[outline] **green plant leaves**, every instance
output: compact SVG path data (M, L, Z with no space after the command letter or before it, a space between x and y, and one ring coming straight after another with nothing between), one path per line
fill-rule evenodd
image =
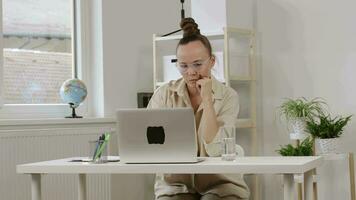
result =
M284 116L288 122L289 121L298 118L312 119L313 118L319 115L323 114L323 105L327 105L326 104L321 98L315 98L311 100L310 101L303 97L296 99L288 99L282 103L282 104L279 108L281 116Z
M327 104L320 98L315 98L310 101L303 97L296 99L286 99L279 108L280 116L285 118L289 122L294 122L300 120L305 121L306 123L305 131L309 133L313 137L310 139L309 137L303 141L300 145L296 146L290 144L282 146L277 152L283 156L311 156L313 153L313 142L315 138L327 139L328 138L338 138L343 133L343 129L351 119L352 115L345 117L339 116L332 119L328 113L327 116L323 106Z
M329 114L328 116L320 115L317 120L311 119L306 121L306 131L311 134L314 138L319 138L323 139L330 138L338 138L343 133L343 129L351 118L353 116L352 115L345 117L340 116L338 117L332 118Z
M298 146L295 147L291 144L281 146L281 149L277 150L276 150L280 155L285 156L312 156L313 154L313 139L311 139L308 137Z

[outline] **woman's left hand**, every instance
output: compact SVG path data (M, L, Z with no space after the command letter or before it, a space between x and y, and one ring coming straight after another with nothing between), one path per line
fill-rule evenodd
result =
M196 82L197 88L200 93L202 100L202 102L206 103L208 102L212 102L212 81L210 77L203 77Z

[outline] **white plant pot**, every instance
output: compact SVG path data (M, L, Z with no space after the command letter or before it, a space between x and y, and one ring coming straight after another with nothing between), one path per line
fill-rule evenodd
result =
M291 134L290 132L290 139L295 140L303 140L306 136L305 131L306 123L304 118L299 118L297 119L296 119L291 122L292 132Z
M339 138L332 138L328 139L316 139L316 142L319 144L321 153L324 154L334 154L338 153L339 145Z

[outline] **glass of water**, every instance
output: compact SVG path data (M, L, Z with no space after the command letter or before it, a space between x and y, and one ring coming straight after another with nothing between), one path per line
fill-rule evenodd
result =
M236 135L235 130L236 130L234 126L223 126L219 128L219 129L221 136L221 154L222 160L228 161L232 161L235 160L236 156Z

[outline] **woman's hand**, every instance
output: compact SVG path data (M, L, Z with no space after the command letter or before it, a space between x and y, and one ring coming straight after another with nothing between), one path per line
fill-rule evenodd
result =
M202 103L208 103L212 102L212 81L210 77L203 77L196 82L197 88L199 92L202 99Z

